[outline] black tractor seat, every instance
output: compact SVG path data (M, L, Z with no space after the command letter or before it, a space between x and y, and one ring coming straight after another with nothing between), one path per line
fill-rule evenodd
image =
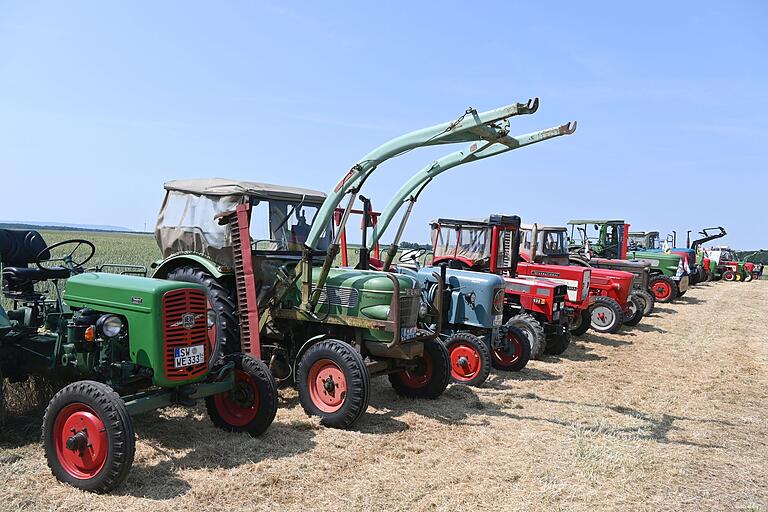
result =
M56 279L67 279L70 275L70 270L65 267L57 266L44 269L34 267L30 268L26 267L3 267L2 278L7 281L12 286L19 286L25 283Z

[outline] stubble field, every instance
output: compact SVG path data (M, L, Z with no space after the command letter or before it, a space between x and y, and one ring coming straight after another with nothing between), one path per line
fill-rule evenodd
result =
M109 496L89 495L57 483L49 473L39 443L39 417L33 412L14 417L0 430L0 510L194 510L198 512L235 510L767 510L768 501L768 350L763 327L768 314L768 281L752 283L713 283L696 286L674 304L661 305L636 328L616 335L588 335L576 340L562 356L533 362L519 374L494 374L482 389L452 385L438 401L415 401L397 397L384 378L374 381L370 408L352 431L326 429L303 413L294 390L282 390L278 416L266 434L258 439L223 433L211 426L202 407L190 410L172 408L136 417L137 451L134 467L125 485ZM132 262L147 263L157 256L144 236ZM121 253L125 246L102 234L102 245L116 243L110 252Z

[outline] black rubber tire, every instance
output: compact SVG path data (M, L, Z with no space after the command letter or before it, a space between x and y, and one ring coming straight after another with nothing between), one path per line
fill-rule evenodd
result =
M231 393L229 391L218 395L209 396L205 398L207 412L213 424L217 427L229 432L246 432L253 437L257 437L267 430L274 420L277 411L278 403L277 385L265 363L246 354L238 353L225 356L217 361L213 371L233 361L235 369L245 373L254 383L258 393L259 407L257 414L251 421L243 425L235 425L229 422L221 415L215 397Z
M651 277L649 281L649 289L653 291L654 284L660 281L664 281L671 289L669 296L661 298L654 294L655 302L662 303L667 303L673 301L677 296L678 290L678 286L676 282L670 277L663 275L658 274Z
M108 492L121 484L126 478L131 468L135 453L135 434L132 420L122 399L113 389L105 384L93 381L84 380L72 383L66 386L53 396L46 409L42 425L42 441L48 465L55 477L60 481L82 490L99 493ZM54 438L54 426L58 415L65 407L78 403L84 404L94 411L106 428L107 454L103 467L94 477L87 479L80 479L66 471L57 456Z
M361 354L353 347L345 342L333 339L327 339L316 343L304 353L298 365L297 378L297 385L300 402L306 414L320 417L320 422L325 426L335 428L347 428L356 422L361 415L367 410L370 398L370 375ZM343 405L335 412L324 412L314 403L310 395L308 378L311 368L317 362L324 359L330 360L342 370L347 383L347 393L344 398Z
M502 371L520 371L526 366L530 359L531 355L531 348L528 333L510 323L512 319L510 319L500 330L499 348L491 351L491 359L493 368ZM502 360L497 355L497 350L508 353L510 346L510 339L514 339L514 342L520 350L520 355L518 359L510 363Z
M591 322L591 328L597 332L605 334L613 334L619 331L623 324L624 313L618 302L614 298L603 296L598 296L590 308ZM598 311L598 316L603 307L612 315L611 321L604 325L600 323L595 323L595 311Z
M548 338L545 350L546 354L553 355L561 355L568 347L570 343L571 339L571 334L568 330L564 334L558 335L553 335Z
M643 306L643 317L650 315L653 311L655 307L655 298L652 293L651 293L646 290L641 290L637 289L632 292L633 296L634 295L640 300Z
M202 269L189 266L183 266L172 270L165 279L176 281L198 284L204 286L207 292L208 298L216 315L217 336L215 351L212 351L212 363L216 361L220 354L240 353L241 348L237 307L237 302L233 293L229 288Z
M589 310L582 310L576 314L576 320L572 321L571 325L570 330L571 335L576 336L580 336L584 334L589 330L591 322L591 316Z
M441 341L433 339L424 342L424 357L419 357L418 366L415 370L404 371L388 375L389 381L395 391L398 395L410 398L419 398L434 399L440 396L448 386L450 379L450 361L448 351ZM423 375L426 368L424 364L427 357L431 363L432 377L422 385L415 387L408 384L405 379L407 373L418 375Z
M475 335L468 332L457 332L448 336L443 342L448 351L451 367L451 381L455 383L471 386L481 386L487 379L490 373L491 367L491 354L487 344L482 339ZM475 351L479 367L471 378L461 379L454 375L453 367L454 363L452 352L461 345L459 344L468 345Z
M725 281L732 282L736 280L736 274L733 270L727 269L729 270L725 270L722 274L722 279Z
M539 359L543 356L546 343L546 338L544 329L540 322L531 315L526 313L511 316L507 321L506 326L516 327L526 333L531 348L530 359Z
M630 309L633 314L625 316L624 325L630 326L634 326L638 324L642 319L644 315L643 308L643 301L634 294L630 294L629 300L630 302Z
M753 279L753 275L749 272L744 271L744 282L751 282Z

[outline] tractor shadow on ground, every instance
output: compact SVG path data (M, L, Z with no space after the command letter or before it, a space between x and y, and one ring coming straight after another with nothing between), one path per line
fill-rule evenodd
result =
M622 339L622 337L631 336L633 335L625 328L609 337L600 334L596 334L589 332L575 339L587 343L593 343L613 347L619 347L633 344L633 341ZM605 359L605 356L600 358Z
M676 302L684 304L702 304L708 302L705 300L699 299L695 297L694 297L686 295L684 296L676 298Z
M641 322L632 328L641 332L666 334L668 331L650 324Z
M677 313L677 311L673 309L657 306L655 306L653 312L645 318L653 318L658 316L658 313L667 314L673 314Z
M675 444L699 448L722 449L723 445L682 440L670 439L669 434L673 432L685 433L685 428L675 425L675 421L688 421L696 423L711 424L729 427L737 427L737 424L723 420L672 415L664 413L658 418L634 408L620 405L606 405L564 400L545 398L530 392L514 395L513 399L544 401L548 403L602 410L630 417L643 423L641 426L613 427L602 422L594 427L586 427L607 436L630 436L637 439L651 441L663 444ZM565 427L572 428L577 425L554 418L545 418L513 414L506 414L511 417L523 421L544 422ZM525 409L517 404L515 408Z
M274 422L264 434L255 439L244 433L227 433L213 426L201 408L186 410L173 409L173 417L166 415L163 410L135 416L137 440L154 452L150 457L160 459L157 463L139 460L135 462L126 482L117 492L121 494L153 500L169 500L185 494L191 489L191 485L178 475L181 470L196 469L230 469L264 460L288 457L309 451L316 445L314 439L318 426L308 422L294 422L290 423Z

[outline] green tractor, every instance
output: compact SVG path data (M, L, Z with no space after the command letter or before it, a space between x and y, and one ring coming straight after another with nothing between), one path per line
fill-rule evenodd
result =
M537 110L537 100L480 113L471 108L454 121L411 132L384 143L355 163L328 195L317 191L276 185L219 179L174 181L165 184L166 196L158 218L156 236L164 259L154 265L154 277L196 283L205 287L216 315L218 343L224 353L241 350L267 362L279 384L296 384L301 404L307 414L320 417L322 425L346 429L368 409L371 376L386 375L397 394L413 398L438 398L451 379L449 354L434 332L417 327L422 307L420 283L411 276L365 269L332 268L340 249L341 236L363 183L380 164L402 153L424 146L499 140L507 135L509 117ZM424 307L438 310L444 284L441 280L436 298ZM347 195L348 200L334 231L333 214Z
M134 459L135 437L131 415L173 405L192 406L202 398L213 423L224 430L259 435L273 422L277 408L277 387L264 363L243 353L232 353L222 359L212 346L216 331L203 287L195 284L165 281L130 274L141 269L118 266L123 274L101 272L105 267L86 270L84 266L96 252L93 243L83 239L69 240L48 246L36 230L0 230L0 261L3 297L13 306L7 311L0 305L0 390L6 379L13 383L35 377L71 381L50 400L43 419L42 440L49 467L56 478L81 489L96 492L108 492L126 479ZM40 288L47 285L50 293L41 293Z
M613 260L633 260L650 266L648 288L657 302L666 303L686 293L689 283L689 277L684 268L682 258L678 255L660 252L633 250L628 250L629 236L629 225L622 220L572 220L568 222L571 229L569 249L574 253Z

